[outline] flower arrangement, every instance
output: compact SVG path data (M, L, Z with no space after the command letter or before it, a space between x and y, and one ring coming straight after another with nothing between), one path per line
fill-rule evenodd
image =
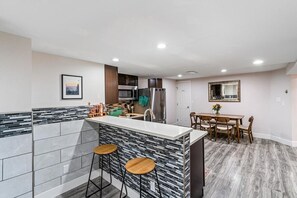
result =
M215 111L216 114L219 114L219 112L222 107L220 104L216 104L212 106L212 110Z

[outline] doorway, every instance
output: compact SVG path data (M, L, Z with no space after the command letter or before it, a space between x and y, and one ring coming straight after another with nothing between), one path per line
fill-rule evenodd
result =
M191 81L178 81L177 84L177 125L183 126L190 127L190 115L189 117L191 110Z

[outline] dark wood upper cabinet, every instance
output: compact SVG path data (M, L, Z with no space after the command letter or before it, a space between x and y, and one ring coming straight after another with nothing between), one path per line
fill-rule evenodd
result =
M118 68L113 66L107 65L105 65L105 103L108 104L113 104L118 102Z
M163 88L162 85L162 79L158 78L150 78L152 79L148 79L148 88Z
M138 86L138 77L136 76L124 74L118 74L118 84L121 85L137 86Z

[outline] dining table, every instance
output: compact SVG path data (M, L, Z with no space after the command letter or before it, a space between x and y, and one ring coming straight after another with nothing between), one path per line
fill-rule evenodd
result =
M236 123L237 139L238 143L240 143L240 136L239 125L242 125L242 120L244 117L244 115L225 114L206 113L195 113L196 119L196 121L199 116L208 116L212 118L213 119L215 119L219 117L222 118L229 118L230 120L234 120Z

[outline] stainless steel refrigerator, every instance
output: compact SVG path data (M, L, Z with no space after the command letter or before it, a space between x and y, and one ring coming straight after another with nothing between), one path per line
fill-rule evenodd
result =
M163 88L147 88L145 89L139 89L139 97L144 96L148 97L148 104L146 108L147 109L145 112L145 120L148 121L163 123L166 123L166 90Z

